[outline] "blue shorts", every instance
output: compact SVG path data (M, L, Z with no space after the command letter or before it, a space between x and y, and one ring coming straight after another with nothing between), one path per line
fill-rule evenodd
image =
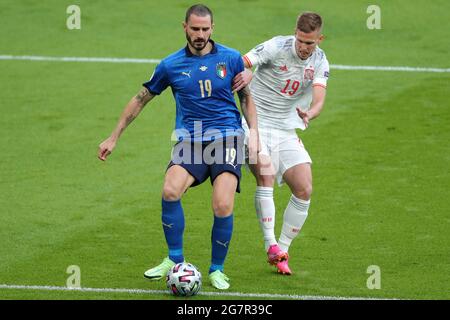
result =
M209 177L212 185L217 176L224 172L229 172L233 174L237 177L238 181L236 192L240 192L241 166L244 162L244 136L235 136L209 142L201 142L183 141L179 142L173 147L171 160L168 166L168 168L174 165L179 165L187 170L195 179L191 187L199 185L205 181Z

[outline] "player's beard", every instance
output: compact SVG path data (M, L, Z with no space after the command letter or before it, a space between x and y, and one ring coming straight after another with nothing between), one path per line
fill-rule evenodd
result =
M311 52L305 51L300 51L299 49L298 53L297 53L299 57L303 60L307 60L312 54L313 50L309 51Z
M199 52L203 50L206 46L208 43L210 39L210 37L207 37L209 38L205 40L205 39L198 38L194 40L192 40L189 36L187 32L186 34L186 38L188 42L195 50Z
M301 59L305 60L309 58L311 54L309 53L301 53Z
M303 60L307 60L312 54L315 49L316 48L311 49L310 47L309 49L307 48L302 50L299 46L296 45L295 49L298 57Z

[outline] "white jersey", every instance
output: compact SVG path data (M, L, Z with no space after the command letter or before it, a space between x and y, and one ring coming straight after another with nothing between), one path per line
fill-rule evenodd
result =
M250 85L250 89L257 108L258 125L264 127L271 127L281 129L291 129L298 128L305 129L303 122L297 114L296 107L300 107L304 111L309 110L312 99L312 87L318 85L326 88L329 71L329 64L323 51L318 46L307 60L301 60L296 53L294 36L277 36L257 46L244 56L247 63L257 67Z

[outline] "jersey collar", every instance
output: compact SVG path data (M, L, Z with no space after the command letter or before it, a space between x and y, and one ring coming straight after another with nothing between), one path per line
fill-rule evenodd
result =
M208 54L213 54L217 53L217 49L214 41L210 39L209 41L212 45L212 49L211 50ZM195 55L190 51L188 44L185 48L185 53L187 57L191 57Z

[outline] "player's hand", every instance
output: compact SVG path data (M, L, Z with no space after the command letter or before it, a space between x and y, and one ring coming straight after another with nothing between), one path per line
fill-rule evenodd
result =
M310 119L310 115L309 115L307 110L306 112L302 111L298 106L296 109L298 116L302 119L306 129L307 128L308 128L309 123Z
M245 87L251 82L253 74L251 70L246 68L245 70L234 77L233 81L232 92L234 93L239 91Z
M249 139L248 144L248 150L249 164L255 164L257 163L258 155L261 150L261 145L259 139L259 135L258 130L252 129L250 129Z
M105 161L108 155L109 156L111 154L116 145L116 141L110 137L109 138L102 142L99 146L98 154L98 158L103 161Z

